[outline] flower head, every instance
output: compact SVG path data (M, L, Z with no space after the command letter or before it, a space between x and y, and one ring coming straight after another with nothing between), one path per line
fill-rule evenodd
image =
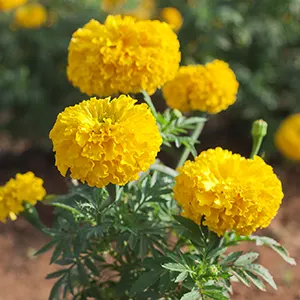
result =
M203 152L193 161L187 161L182 168L179 169L179 175L175 178L176 182L174 189L174 197L183 209L183 215L191 219L198 224L203 216L205 218L204 225L219 235L223 235L228 230L233 230L242 235L249 235L258 228L263 228L267 227L278 211L283 196L281 183L274 173L272 167L266 164L260 157L256 156L252 159L247 159L231 152L218 147Z
M84 93L91 95L108 96L117 93L136 93L146 90L149 94L153 94L157 88L159 88L175 76L179 66L180 56L178 39L175 34L166 23L155 21L139 21L132 17L108 16L104 24L102 24L95 20L91 20L84 27L79 29L74 33L69 46L68 66L67 71L69 80Z
M160 134L154 118L146 104L135 104L137 101L128 96L123 95L110 101L110 98L100 99L92 98L77 105L66 108L63 112L59 114L55 124L50 133L50 138L52 139L56 153L56 166L64 177L69 168L72 178L81 180L91 186L104 187L110 183L123 185L132 180L137 180L139 172L147 170L154 161L162 142Z
M25 4L26 2L27 4L27 0L0 0L0 11L8 11L17 7Z
M300 114L293 114L285 119L281 124L275 135L275 144L278 150L285 156L290 159L298 161L300 160Z
M12 220L16 219L16 215L24 210L23 203L24 201L33 205L39 200L42 200L46 193L45 189L43 187L43 179L36 177L32 172L28 172L24 174L17 174L15 179L10 179L5 185L0 187L0 221L4 223L9 216Z
M46 21L47 19L47 11L44 6L38 3L32 3L20 7L15 11L14 20L15 20L15 24L21 27L28 28L37 28L41 27Z
M182 27L183 21L183 19L181 14L176 8L170 7L165 7L167 8L163 8L161 12L161 18L164 22L168 23L175 32L180 31L178 30Z
M236 101L236 96L238 89L238 83L233 72L225 62L218 60L214 60L214 61L205 65L196 65L184 66L180 68L178 73L174 79L170 81L164 86L163 91L164 96L168 105L172 108L180 110L184 112L196 110L215 114L226 109Z

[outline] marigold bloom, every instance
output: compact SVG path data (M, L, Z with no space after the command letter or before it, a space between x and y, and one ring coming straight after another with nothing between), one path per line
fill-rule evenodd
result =
M0 11L8 11L17 7L25 4L26 2L27 4L27 0L0 0Z
M233 72L225 62L220 60L214 60L214 61L205 65L193 65L180 67L179 71L176 77L165 85L163 89L163 93L167 103L170 107L185 112L196 110L215 114L226 109L236 101L236 96L239 85Z
M182 27L183 21L183 19L181 13L175 8L171 7L167 7L161 10L161 17L164 22L168 23L175 32L180 31L178 30Z
M267 227L278 211L283 195L281 183L274 173L272 167L266 164L260 157L256 156L252 159L247 159L231 152L218 147L203 152L193 161L187 161L182 168L179 169L179 175L175 178L176 184L174 188L174 197L182 207L184 216L199 224L203 215L205 218L204 224L211 230L215 232L219 235L223 235L228 230L233 230L242 235L249 235L258 228L263 228Z
M146 104L135 104L137 101L128 96L123 95L110 101L110 98L102 99L92 98L77 105L66 108L63 112L59 114L55 124L50 133L50 138L52 139L56 153L56 165L63 177L70 168L72 178L80 180L91 186L104 187L110 183L123 185L132 180L137 180L139 172L147 170L154 161L162 142L160 134L154 118Z
M79 29L74 33L69 46L68 66L67 71L69 80L84 93L91 95L107 96L118 93L137 93L145 90L151 95L166 82L174 77L178 69L180 60L179 43L175 34L167 24L157 21L138 21L132 17L108 16L104 24L102 24L95 20L91 20L84 27Z
M45 189L43 187L43 180L35 176L32 172L28 172L24 174L17 174L15 179L10 179L5 185L0 187L0 221L4 223L9 216L12 220L16 220L16 215L24 210L23 203L24 201L33 205L39 200L42 200L46 193Z
M38 28L42 26L47 20L47 12L46 8L42 5L38 3L32 3L20 7L15 11L14 20L16 25L26 28Z
M275 135L275 144L277 148L282 154L288 158L296 161L300 160L300 114L293 114L286 118L280 125Z

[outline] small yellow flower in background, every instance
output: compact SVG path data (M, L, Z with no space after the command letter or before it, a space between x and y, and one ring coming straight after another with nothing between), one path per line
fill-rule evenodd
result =
M167 8L163 8L161 12L161 18L164 22L168 23L175 32L180 31L178 30L182 27L183 21L183 19L181 14L176 8L170 7L165 7Z
M119 93L138 93L144 90L152 94L169 80L173 79L178 70L180 58L179 43L176 35L167 24L157 21L139 21L132 17L108 16L104 24L102 24L95 20L91 20L84 27L79 29L74 33L69 46L69 50L67 74L70 81L84 93L89 95L108 96Z
M191 219L195 222L199 224L203 215L205 218L204 225L219 235L223 235L227 231L233 230L241 235L249 235L257 229L267 227L275 216L279 208L283 197L282 186L280 181L274 173L272 167L266 164L260 157L256 156L252 159L247 159L231 152L218 147L203 152L193 161L187 161L182 168L179 169L179 175L175 178L174 197L183 209L183 216Z
M37 201L42 200L47 193L43 187L43 179L36 177L32 172L28 172L24 174L17 174L15 179L10 179L5 185L0 187L0 221L5 222L8 217L13 220L15 220L17 215L24 210L23 202L26 202L35 205Z
M46 8L42 5L38 3L32 3L20 7L15 11L14 18L14 22L17 26L27 28L38 28L45 24L47 20L47 12Z
M8 11L25 4L26 2L27 4L27 0L0 0L0 11Z
M234 72L230 69L228 64L220 60L214 60L214 61L206 64L205 66L201 65L193 65L180 67L179 71L174 79L168 82L163 88L163 94L169 107L185 112L192 111L201 111L215 114L226 109L235 102L239 84L236 79Z
M103 187L110 183L114 184L123 185L130 181L138 179L138 172L146 171L155 160L155 158L160 149L162 141L155 119L146 104L135 104L137 101L128 96L123 95L110 101L110 98L102 99L92 98L77 105L66 108L63 112L59 114L55 124L50 133L56 155L56 165L63 177L70 168L71 177L85 182L90 186Z
M275 144L278 150L286 157L293 160L300 161L300 114L293 114L286 118L280 125L275 135Z

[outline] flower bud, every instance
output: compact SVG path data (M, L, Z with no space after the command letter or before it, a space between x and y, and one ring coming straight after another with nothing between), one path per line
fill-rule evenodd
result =
M254 120L252 127L252 131L251 131L253 138L258 137L262 137L266 136L267 132L267 129L268 125L264 120L260 119L255 121Z

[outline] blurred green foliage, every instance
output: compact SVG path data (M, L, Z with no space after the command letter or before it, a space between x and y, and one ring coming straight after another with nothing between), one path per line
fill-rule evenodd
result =
M248 119L263 118L267 120L271 131L277 128L279 121L286 115L295 111L299 111L300 103L297 99L300 95L300 48L300 0L180 0L157 0L157 10L153 18L158 18L160 9L167 6L178 7L184 18L184 24L178 34L181 44L182 64L205 63L215 58L226 60L235 72L240 83L240 88L237 103L230 108L232 117L238 119ZM2 128L8 128L14 134L33 138L46 136L53 123L58 112L66 106L87 98L71 86L66 77L67 49L72 32L92 18L103 20L107 14L100 9L101 0L56 0L40 1L46 5L50 13L55 15L55 20L52 25L39 29L12 29L10 25L12 16L10 13L0 13L0 111L10 112L10 122L0 122ZM141 1L129 0L123 10L136 6Z

